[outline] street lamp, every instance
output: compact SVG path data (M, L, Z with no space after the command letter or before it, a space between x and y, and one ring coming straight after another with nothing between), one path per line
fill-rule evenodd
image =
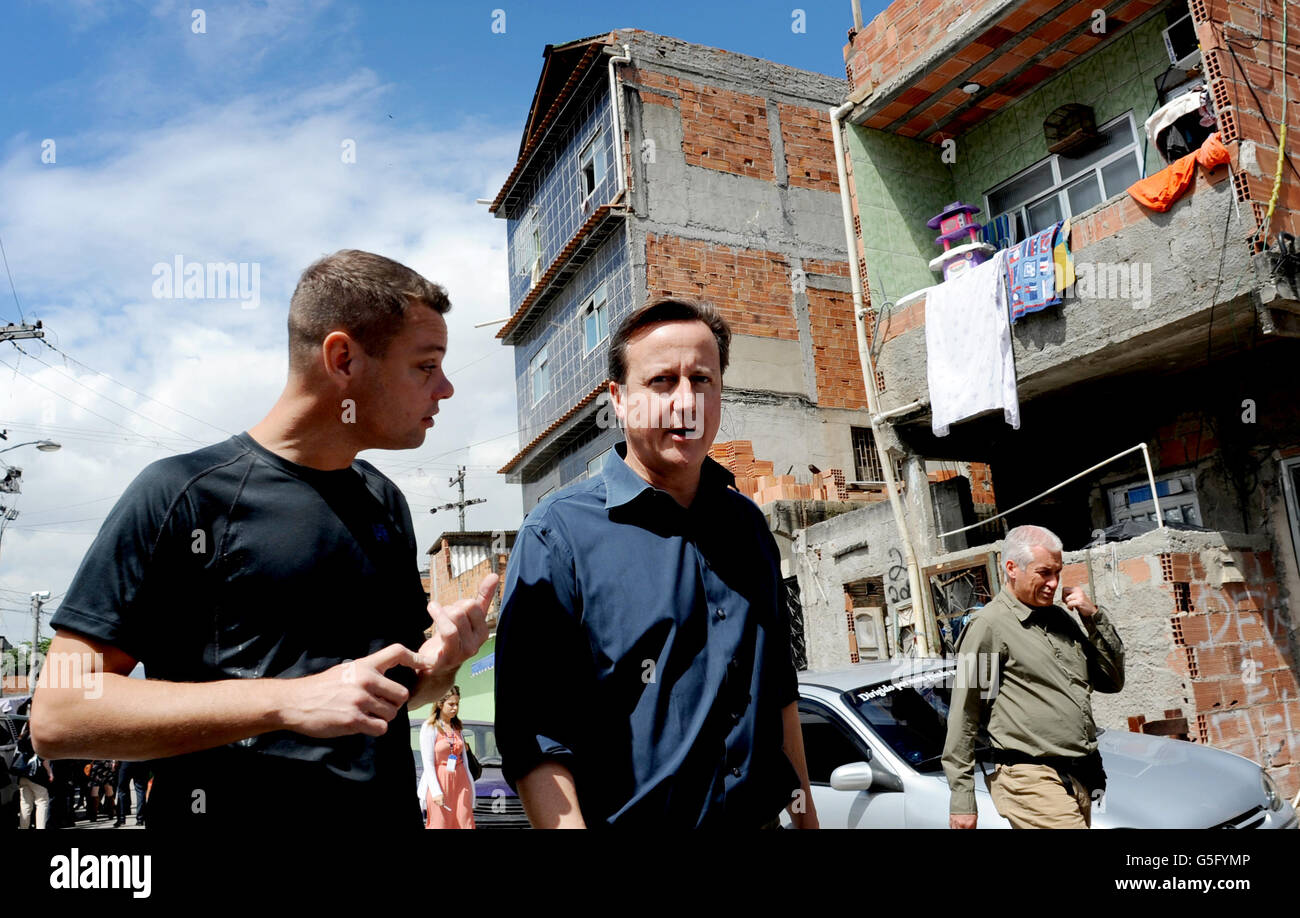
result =
M0 495L20 493L22 470L0 460L0 469L4 470L0 478ZM52 452L60 449L62 444L46 439L18 443L0 450L1 454L24 446L33 445L41 452ZM0 505L0 538L2 538L5 524L15 519L18 513L16 509ZM0 440L7 439L7 431L0 430Z
M38 440L36 441L29 441L0 449L0 453L6 452L27 445L35 445L38 450L45 452L51 452L59 450L62 444L49 440Z

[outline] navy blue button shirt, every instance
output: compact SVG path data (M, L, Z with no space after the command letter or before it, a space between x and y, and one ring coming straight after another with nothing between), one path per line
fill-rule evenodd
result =
M732 488L734 477L710 458L705 461L697 495L689 510L643 480L624 463L625 443L605 463L602 474L544 499L525 519L510 556L496 643L496 731L505 779L512 785L544 761L556 761L571 771L586 824L653 827L758 826L777 817L800 784L784 750L781 709L798 699L777 546L757 505Z

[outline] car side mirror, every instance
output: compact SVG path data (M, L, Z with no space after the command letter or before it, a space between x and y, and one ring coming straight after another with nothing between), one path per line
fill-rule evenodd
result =
M874 776L872 766L866 762L855 762L837 767L830 775L830 784L833 789L845 791L866 791L872 787Z

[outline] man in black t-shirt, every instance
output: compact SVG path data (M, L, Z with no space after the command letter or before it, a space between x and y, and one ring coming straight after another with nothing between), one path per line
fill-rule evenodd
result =
M425 610L410 510L394 484L355 453L366 448L402 449L420 447L442 400L454 393L440 366L447 349L446 292L404 266L376 255L346 249L307 268L291 300L289 316L290 379L265 420L222 443L151 464L134 480L107 518L51 623L56 632L49 654L101 654L102 685L60 685L56 667L43 671L33 702L32 735L42 756L153 760L154 785L149 804L149 826L229 827L242 825L418 827L419 815L407 709L439 698L487 637L486 612L498 578L488 575L474 598ZM145 664L147 681L125 678L138 661Z

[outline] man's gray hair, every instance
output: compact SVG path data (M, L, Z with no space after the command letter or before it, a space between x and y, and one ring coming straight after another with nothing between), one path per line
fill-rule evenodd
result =
M1018 568L1023 569L1033 562L1033 547L1040 546L1054 553L1062 553L1062 542L1054 533L1043 527L1032 525L1024 525L1010 529L1003 542L1003 558L1014 562Z

